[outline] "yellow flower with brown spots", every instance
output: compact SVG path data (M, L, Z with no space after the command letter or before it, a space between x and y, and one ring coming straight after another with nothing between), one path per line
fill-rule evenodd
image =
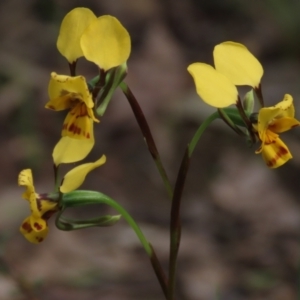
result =
M94 138L93 127L93 122L99 122L99 120L95 118L93 110L94 103L93 102L92 97L85 79L83 76L77 76L73 77L64 75L59 75L53 72L51 74L51 78L48 89L50 101L46 104L46 108L58 111L69 109L69 111L63 123L62 138L55 147L53 153L53 158L55 164L76 162L86 157L93 147L95 142Z
M197 94L199 95L204 102L214 107L223 108L237 103L238 97L238 91L236 86L247 85L255 88L259 87L261 79L263 75L263 69L260 63L244 45L235 42L227 41L215 46L213 53L215 68L212 66L201 62L194 63L188 66L188 71L193 77L196 87Z
M53 196L46 194L37 194L35 191L31 169L26 169L21 171L18 178L18 184L27 188L21 196L28 201L30 205L31 215L24 220L20 228L20 231L29 242L37 244L43 241L46 237L49 231L47 222L50 217L60 209L59 204L59 194L57 193ZM98 160L92 163L85 163L74 168L66 174L60 187L60 192L64 194L77 189L84 181L89 172L102 165L106 162L106 156L102 155ZM56 200L50 199L54 197Z
M41 198L39 194L35 193L35 189L33 183L33 179L31 169L27 169L20 172L18 179L18 184L21 186L25 186L26 188L25 192L21 196L29 202L31 211L31 215L24 220L20 228L21 233L23 234L26 239L32 243L39 243L43 241L47 235L49 230L48 228L47 221L51 216L54 213L58 210L58 203L56 202Z
M295 112L292 95L286 94L283 100L276 105L271 107L265 107L260 109L258 115L258 124L253 126L257 130L259 138L262 143L258 150L256 152L258 155L260 152L268 167L272 168L276 168L281 166L293 157L292 156L288 148L285 144L279 137L279 133L287 131L295 127L300 125L300 122L294 118Z

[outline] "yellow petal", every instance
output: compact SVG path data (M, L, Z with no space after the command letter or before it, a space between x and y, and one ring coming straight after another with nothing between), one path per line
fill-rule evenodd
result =
M26 169L26 170L21 171L19 175L18 182L20 186L25 186L26 188L22 195L23 198L29 201L32 214L35 218L39 218L41 217L41 213L37 204L37 194L35 193L35 189L33 184L33 180L32 173L30 169Z
M79 161L85 158L93 148L95 142L94 139L87 140L82 140L71 138L67 136L63 136L60 140L56 145L53 151L53 159L56 166L62 163L71 163Z
M20 231L28 241L32 243L37 244L43 241L47 235L49 230L47 225L43 230L39 231L34 231L31 225L31 217L27 217L23 222L20 228Z
M88 163L80 165L74 168L65 175L62 186L60 187L60 191L63 193L67 193L72 191L78 188L83 183L85 178L89 172L90 172L94 169L102 165L106 162L106 157L104 154L100 159L93 163Z
M69 12L65 17L62 22L57 42L57 47L60 53L71 63L75 61L83 55L80 44L80 40L81 36L84 31L91 23L97 19L97 18L92 11L86 8L76 8Z
M290 95L286 94L283 100L276 105L271 107L265 107L260 109L259 111L257 129L260 135L261 135L263 131L267 130L267 128L271 126L275 123L276 119L279 120L284 117L289 117L293 118L294 114L293 98ZM277 131L280 132L282 131Z
M64 75L59 75L52 71L51 76L48 88L48 92L50 100L45 107L57 111L66 109L72 107L79 102L84 102L87 107L92 108L94 105L91 94L89 91L88 86L84 77L82 76L77 76L73 77Z
M83 103L75 106L67 115L64 121L62 133L62 136L68 136L71 138L84 140L87 139L94 139L93 128L93 119L89 117L87 110L84 104Z
M26 170L22 170L19 174L18 181L18 183L20 186L33 187L33 178L31 169L24 169Z
M35 218L32 214L29 218L30 224L32 229L37 232L40 232L45 230L47 226L47 224L45 220L39 217L40 218Z
M263 69L260 63L250 52L244 45L238 43L232 42L225 42L215 46L213 54L216 70L223 74L227 77L236 85L248 85L254 87L258 87L260 82L263 75Z
M259 137L262 142L262 143L259 149L254 152L259 153L261 153L263 149L264 145L268 145L274 143L275 143L279 136L279 135L268 129L265 130L259 133Z
M232 104L235 104L238 98L238 92L236 88L232 82L222 74L216 71L212 66L202 63L194 63L188 66L188 71L192 76L195 82L197 92L204 102L214 107L221 108L226 107Z
M51 215L58 210L58 202L51 201L47 199L38 199L38 204L39 204L42 217L44 220L48 220L51 216ZM53 213L49 213L52 212L54 212Z
M279 119L276 119L273 123L273 124L268 127L269 129L270 130L276 133L281 133L289 130L300 125L300 122L294 118L287 117L283 117Z
M265 144L262 148L262 156L267 166L271 168L276 168L281 166L285 163L290 159L292 158L292 156L289 150L285 144L283 143L281 139L277 138L276 141L270 144Z
M129 33L116 18L108 15L100 17L89 25L82 35L81 40L81 48L86 59L93 62L103 69L108 70L121 64L127 61L130 54L131 44Z
M33 178L31 169L25 169L20 172L18 178L18 182L19 186L25 186L26 188L25 192L22 195L23 198L27 200L30 200L31 195L36 193L35 192L35 191L33 183Z
M274 106L276 108L274 109L280 108L280 113L274 117L277 117L275 118L284 117L289 117L293 118L295 113L295 111L293 103L293 99L291 95L287 94L285 94L283 100Z

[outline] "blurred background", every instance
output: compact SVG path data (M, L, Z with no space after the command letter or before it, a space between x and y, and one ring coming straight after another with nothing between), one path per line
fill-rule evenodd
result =
M129 72L126 81L136 96L147 118L170 179L174 183L185 148L200 124L214 110L201 102L196 94L193 81L185 68L195 61L213 63L212 52L214 45L229 40L244 43L265 67L262 87L266 105L272 105L282 100L284 93L290 93L295 99L296 114L299 119L300 77L300 2L296 0L285 1L197 0L174 1L168 0L72 0L13 0L0 2L0 123L2 128L0 138L0 300L45 300L132 299L154 300L164 299L147 257L134 234L123 219L111 228L94 228L76 232L61 232L54 225L54 218L50 220L50 234L41 245L30 245L19 232L20 223L29 215L28 203L21 199L22 188L17 187L17 174L26 167L33 170L36 190L41 193L51 191L53 187L52 149L58 140L65 112L57 113L45 109L43 105L48 101L47 88L51 71L68 75L67 61L56 50L56 41L61 21L67 12L76 7L83 6L92 9L96 15L110 14L116 16L130 33L132 40L132 52L128 62ZM258 145L251 148L220 121L216 121L203 136L194 153L183 197L182 210L182 242L179 255L177 299L192 300L296 300L300 233L299 180L300 156L299 129L284 134L283 138L295 158L277 170L268 170L260 156L253 153ZM90 174L82 188L98 190L111 196L128 210L140 225L167 271L168 258L170 201L125 97L118 91L96 130L97 145L86 161L92 161L104 154L108 156L107 164ZM92 207L68 212L71 217L92 217L114 212L106 207ZM91 79L97 71L95 66L80 59L78 72ZM241 89L242 96L247 90Z

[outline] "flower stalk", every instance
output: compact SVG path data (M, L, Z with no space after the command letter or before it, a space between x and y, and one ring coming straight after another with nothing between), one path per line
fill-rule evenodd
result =
M122 82L120 86L130 105L136 119L141 130L149 151L155 163L169 196L171 200L173 196L173 189L162 162L158 151L148 124L144 115L144 114L135 97L126 83Z
M70 11L62 21L56 47L68 62L70 75L52 72L48 88L49 100L44 107L56 111L67 111L62 127L61 136L52 153L54 168L54 190L50 193L36 193L31 169L25 169L19 173L18 184L25 189L21 197L29 203L30 214L21 224L20 231L29 242L37 244L45 239L49 231L48 220L56 213L56 227L61 230L68 231L83 229L91 227L106 227L116 225L122 216L134 232L149 258L166 300L175 300L177 263L181 239L181 204L192 155L204 132L214 120L220 119L251 145L258 141L260 145L255 153L260 154L269 168L278 168L292 158L290 150L280 138L280 134L300 125L299 121L295 118L295 110L292 96L286 93L281 101L273 106L265 107L262 92L261 80L264 72L262 66L255 56L242 44L230 41L223 42L215 46L213 51L214 65L198 62L189 65L187 69L194 81L197 93L204 102L216 109L198 128L184 152L173 188L163 164L152 134L144 114L135 96L124 81L128 73L127 64L131 50L131 42L130 35L117 18L109 15L97 17L90 9L81 7ZM100 192L94 191L78 190L90 172L106 163L106 156L102 155L99 159L93 162L78 164L62 176L60 164L76 163L83 160L93 149L95 143L94 124L99 123L96 115L103 117L115 92L119 86L127 99L170 199L169 250L168 272L167 276L153 248L132 216L120 204L110 197ZM69 208L103 203L117 211L119 215L106 215L82 220L65 217L64 213ZM83 58L97 66L98 74L88 82L84 75L77 75L77 60ZM248 86L250 89L242 100L239 95L239 86ZM256 97L260 105L260 109L253 112Z
M172 200L170 222L170 237L169 272L168 299L169 300L173 300L175 296L176 276L176 270L178 254L180 245L181 231L181 222L180 211L182 196L190 163L191 157L193 153L195 148L204 132L212 122L220 117L218 112L215 112L204 121L199 127L187 147L181 162L181 164L178 172L174 190L174 194Z
M94 204L105 204L113 208L126 220L129 225L133 230L141 243L146 253L150 259L151 264L157 277L165 296L167 295L167 281L166 277L154 250L151 244L149 243L138 225L128 212L119 204L111 198L103 193L91 191L76 190L76 191L71 192L63 195L62 200L62 204L64 208L69 207L74 207L87 205ZM57 216L56 223L60 228L64 224L60 224L61 218L62 213ZM73 223L73 221L68 220L69 223ZM62 221L66 221L64 218ZM88 224L85 224L87 228Z

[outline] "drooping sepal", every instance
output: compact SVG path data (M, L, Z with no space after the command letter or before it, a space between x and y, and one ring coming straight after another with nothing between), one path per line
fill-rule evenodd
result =
M89 172L102 165L106 162L106 157L107 156L103 155L96 161L91 163L88 163L82 164L74 168L66 174L60 187L60 191L63 193L67 193L73 191L79 187L84 181Z
M90 139L81 140L79 139L75 139L68 136L63 136L55 146L52 154L54 162L56 166L63 163L71 163L76 162L82 160L89 154L93 147L95 142L94 138Z
M82 220L66 218L59 214L56 219L56 225L58 229L65 231L70 231L83 229L93 227L107 227L115 225L120 219L122 215L107 215L95 218L93 218Z

